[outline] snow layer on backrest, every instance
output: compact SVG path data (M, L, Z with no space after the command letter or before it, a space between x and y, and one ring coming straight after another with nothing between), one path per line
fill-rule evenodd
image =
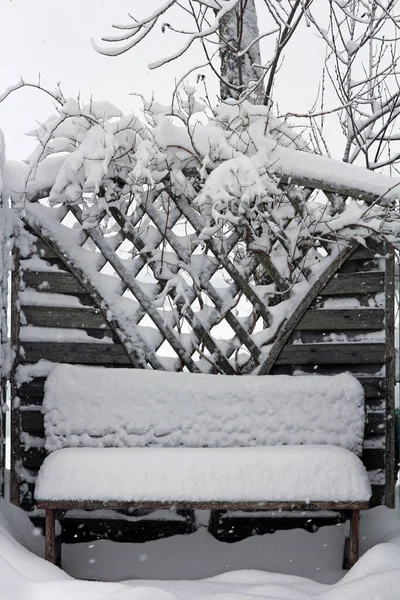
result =
M43 408L45 415L46 448L51 451L64 447L133 447L156 446L218 447L311 444L330 444L344 447L357 453L361 453L364 428L364 398L362 385L348 373L332 377L324 376L234 376L172 373L135 369L112 369L66 365L58 365L47 378Z

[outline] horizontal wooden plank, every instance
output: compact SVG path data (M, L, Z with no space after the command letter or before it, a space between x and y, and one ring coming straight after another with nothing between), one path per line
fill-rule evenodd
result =
M289 341L294 344L298 343L307 344L312 344L355 343L384 343L385 337L385 329L373 330L358 330L351 329L339 331L341 330L332 331L328 330L316 331L314 330L294 331Z
M367 330L380 330L384 328L384 310L380 309L371 309L363 308L361 309L311 309L307 311L297 326L296 330L319 331L326 331Z
M380 436L385 434L387 423L386 413L380 412L375 412L373 413L367 413L366 419L365 430L365 438L376 436Z
M372 497L370 501L370 503L371 507L378 506L384 504L385 500L385 485L379 485L373 484L371 485L372 491Z
M69 501L41 500L37 504L38 508L44 508L65 509L70 510L74 509L91 510L104 509L127 510L131 508L148 509L152 510L157 509L163 509L226 510L247 510L251 511L264 510L298 510L302 511L323 510L342 510L367 509L370 503L364 501L354 502L331 502L321 501L309 502L289 501L281 502L277 501L271 502L255 501L257 502L243 501L167 501L149 501L127 502L115 500L105 501L82 500L78 501L68 500Z
M77 295L87 293L86 289L81 285L77 279L72 273L55 271L44 272L24 271L23 274L23 280L26 286L40 292L51 293L55 293Z
M372 343L339 344L330 343L326 344L298 344L285 346L277 360L277 364L289 364L304 365L308 364L319 365L327 364L344 365L348 365L355 364L360 366L367 363L380 364L385 362L385 345L381 343L371 344Z
M354 252L349 259L350 260L365 259L369 259L373 258L378 257L385 254L385 250L382 241L369 239L368 242L368 247L360 245Z
M365 448L362 455L362 460L367 470L384 469L385 467L385 449Z
M17 389L16 392L21 401L22 406L32 405L36 405L41 404L44 392L44 386L46 378L42 377L38 377L31 380L31 381L22 383Z
M21 430L24 432L28 432L36 436L40 435L41 437L44 436L44 416L42 412L37 410L33 411L26 411L24 410L20 412Z
M383 308L383 295L375 293L353 293L346 296L334 295L318 296L310 308L323 309L331 309L333 308L339 310L351 308L358 309L378 308L376 309Z
M90 307L90 308L65 307L57 306L53 307L41 306L25 306L21 309L25 318L25 324L30 325L44 327L74 328L85 329L104 329L107 323L99 309Z
M30 448L29 450L25 450L25 446L21 445L19 451L18 456L21 460L24 468L38 470L43 462L46 455L46 452L44 448Z
M376 258L368 259L348 259L342 266L337 273L352 273L363 272L384 271L384 266L383 259L374 259Z
M344 295L366 293L375 293L384 290L384 274L380 272L371 272L369 273L345 273L335 275L322 290L320 295L324 296L329 295Z
M364 389L364 393L366 398L384 398L387 393L387 383L385 377L360 377L358 378Z
M77 364L98 365L98 366L107 365L132 365L121 344L83 343L40 342L23 342L21 345L23 349L23 356L21 362L26 363L36 363L41 359L45 359L54 362Z

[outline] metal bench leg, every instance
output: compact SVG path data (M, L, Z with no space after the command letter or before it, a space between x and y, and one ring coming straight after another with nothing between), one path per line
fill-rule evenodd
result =
M351 569L357 561L359 557L359 526L360 510L352 510L350 518L350 529L349 538L346 537L345 542L345 547L343 565L343 569Z
M45 539L45 559L53 564L61 567L61 536L56 537L56 533L55 529L56 523L56 517L59 516L59 511L52 509L46 509Z

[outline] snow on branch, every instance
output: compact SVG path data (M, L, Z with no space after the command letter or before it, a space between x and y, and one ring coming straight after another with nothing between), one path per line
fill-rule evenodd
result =
M163 5L143 19L126 25L113 25L113 27L124 32L114 36L105 36L101 38L105 42L118 43L129 40L127 44L111 47L104 47L100 46L92 39L92 44L96 51L102 54L110 56L117 56L124 53L139 44L150 32L156 24L161 16L165 14L173 5L178 4L177 0L168 0ZM161 59L149 65L150 69L158 68L166 63L174 60L186 52L196 39L206 38L217 32L220 22L224 15L235 7L239 0L222 0L215 2L196 0L199 4L213 11L215 15L215 20L210 26L195 33L183 32L188 38L182 48L170 56ZM169 26L169 24L162 24L162 30ZM191 10L190 1L187 10Z
M194 90L188 86L175 96L175 106L163 106L153 101L144 103L144 119L132 114L125 115L108 102L94 102L88 107L68 100L36 132L40 144L26 163L6 162L3 192L17 202L47 198L50 206L64 204L80 214L79 221L100 248L109 244L101 241L103 235L109 235L115 224L124 230L160 285L159 298L153 298L157 305L175 304L180 315L190 314L192 301L206 292L223 314L232 306L215 295L201 271L206 263L216 270L219 263L255 306L262 306L262 317L267 326L263 334L263 345L272 343L286 314L295 308L313 284L329 266L342 248L346 248L353 242L367 244L372 234L400 249L400 180L309 152L305 141L272 114L269 107L248 103L224 103L210 111L196 100ZM256 278L269 288L267 307L248 282L247 277ZM181 239L168 229L183 218L193 233ZM254 343L240 325L233 323L247 345ZM125 267L115 259L114 270L125 274ZM275 305L280 305L278 316L274 316ZM235 253L234 261L223 253ZM209 254L215 257L216 265L209 261ZM171 247L178 258L171 258Z

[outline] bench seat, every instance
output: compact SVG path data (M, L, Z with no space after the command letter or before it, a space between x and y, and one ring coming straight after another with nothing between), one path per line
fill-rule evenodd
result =
M110 501L171 503L184 502L279 502L353 502L368 501L371 495L371 488L365 468L359 458L348 450L336 446L320 445L316 446L292 446L224 448L69 448L55 451L46 458L37 479L35 495L38 501L65 500L106 502Z

